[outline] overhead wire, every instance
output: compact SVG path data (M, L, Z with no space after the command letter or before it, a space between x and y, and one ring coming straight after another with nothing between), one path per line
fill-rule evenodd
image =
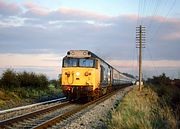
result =
M140 8L140 0L138 2L138 12L136 25L137 26L139 22Z
M135 59L137 51L136 53L136 45L135 43L133 47L132 58L132 69L131 73L135 76L136 72L137 69L135 65L136 63L136 59ZM138 12L137 17L136 26L134 27L138 26L138 25L140 21L140 17L141 7L141 2L140 1L142 0L139 0L138 3L138 10L137 8ZM135 37L135 42L136 40L136 36ZM135 34L136 35L136 31Z
M166 21L167 19L167 18L175 5L176 1L177 0L174 0L168 11L161 22L162 23ZM161 27L163 24L159 24L157 27L157 28L153 34L150 41L154 41L158 35Z
M145 26L146 21L147 11L147 0L144 0L144 2L143 13L142 18L143 22L142 22Z
M143 21L142 24L144 28L145 26L145 29L147 29L146 26L146 21L147 23L146 19L148 11L147 13L148 6L147 8L148 4L148 0L144 0L144 5L142 17ZM144 51L146 50L142 49L142 59L146 57L145 56ZM142 74L144 79L145 75L145 74ZM144 71L144 67L142 67L143 72ZM143 35L144 39L146 39L145 35L144 37ZM142 60L142 64L144 63ZM144 43L146 44L145 40ZM145 31L144 30L144 32L145 32ZM143 66L144 65L142 65L142 66Z
M161 3L161 0L154 0L156 1L152 0L151 3L152 1L151 5L152 3L152 7L150 7L150 9L153 8L152 12L153 13L149 14L150 21L148 26L148 23L146 26L148 30L147 33L148 37L150 36L151 27L153 24L152 25L153 19L151 18L157 16ZM148 39L147 37L146 40L148 43L146 45L147 50L146 48L147 51L145 52L148 52L149 56L151 61L150 61L153 69L152 73L154 70L156 74L158 74L157 69L154 63L153 64L153 60L149 45L150 42L148 42ZM153 7L154 4L154 9Z
M150 31L152 25L153 19L152 21L153 18L151 17L153 17L157 16L159 8L161 4L161 0L156 0L156 1L155 5L154 10L151 15L150 14L151 19L149 25L147 26Z
M152 42L154 42L156 38L156 37L160 37L158 35L158 32L160 32L160 28L162 27L162 24L159 24L155 31L152 35L149 41L149 43ZM162 23L167 20L167 18L170 14L175 5L176 1L177 0L174 0L168 11L161 22ZM152 61L153 68L155 69L156 74L158 74L158 71L154 63L153 62L152 54L150 50L150 47L147 43L147 49L149 53L150 57L150 58ZM149 29L151 29L152 23L152 22L151 20L149 27ZM169 0L166 0L165 5L164 3L164 7L168 2L167 1ZM154 16L158 15L157 14L157 10L155 14L154 12Z
M159 10L161 5L161 9L163 6L166 6L168 2L168 0L164 1L162 5L161 0L160 1L158 0L158 3L156 3L155 9L154 13L150 16L150 21L148 25L148 27L147 25L149 32L148 30L149 34L148 32L149 37L153 37L152 33L153 35L153 31L154 30L156 30L154 28L156 28L158 27L151 27L155 24L153 24L154 18L152 18L158 16ZM152 31L152 28L153 29ZM150 39L150 41L151 41L151 40Z
M146 4L147 1L146 0L142 1L142 4L140 5L144 5L142 6L144 7L140 6L142 14L139 12L138 13L138 17L142 16L141 17L140 22L141 26L142 24L145 25L147 14L148 13L147 10L148 10L146 6L147 6L147 2ZM158 11L158 6L159 8L160 2L158 2L162 0L157 0L159 1L156 1L155 5L156 5L154 9L153 15L156 15ZM148 46L148 51L150 54L151 60L152 58L152 56L150 52L150 51ZM151 0L149 5L149 7L151 3L152 5L153 1ZM153 65L155 64L152 64L155 69L156 70L155 66ZM137 61L138 59L138 53L137 55ZM144 54L144 50L142 50L143 52ZM143 58L143 55L142 56Z
M154 0L149 0L149 2L147 8L147 15L148 15L151 9L151 8L153 1Z

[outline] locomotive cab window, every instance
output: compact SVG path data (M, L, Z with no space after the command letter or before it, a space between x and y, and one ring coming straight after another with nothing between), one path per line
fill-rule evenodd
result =
M86 59L82 58L84 59L79 59L79 66L82 67L95 67L95 60L91 59Z
M78 59L72 58L65 58L63 61L63 66L66 67L77 67L78 65Z

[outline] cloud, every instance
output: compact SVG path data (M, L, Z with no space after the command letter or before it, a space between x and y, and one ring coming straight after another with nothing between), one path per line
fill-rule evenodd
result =
M25 55L19 54L0 54L0 60L1 58L0 67L0 73L1 73L8 68L14 69L15 70L21 72L25 70L31 72L39 73L43 73L47 75L50 79L54 78L58 78L58 76L61 72L62 57L65 55L61 54L57 54L59 55L53 54L23 54Z
M53 21L76 21L80 20L85 21L90 21L95 20L102 21L107 19L111 17L110 16L99 14L91 12L89 12L82 10L75 9L62 6L58 9L56 10L52 10L48 8L43 7L31 2L26 2L28 3L24 3L23 6L26 10L25 13L23 13L22 17L28 18L41 19L43 21L45 20L46 22Z
M19 14L21 12L21 8L16 4L12 3L8 3L3 0L0 0L0 15L5 16L13 16Z
M58 54L60 55L50 54L23 54L25 55L19 54L0 54L0 58L1 60L0 64L1 68L12 67L56 67L60 66L62 58L62 55Z
M161 67L168 68L180 68L180 60L144 60L143 63L143 67L145 68L149 68L158 67L156 68L160 67L163 68ZM114 66L124 68L128 68L139 65L136 63L139 63L135 60L108 60L109 63Z
M167 35L162 38L164 40L173 41L180 40L180 32L175 32L177 33L171 33Z
M12 27L16 27L23 26L26 19L27 18L20 18L16 16L10 16L1 20L0 21L0 27L5 28Z
M136 19L136 15L112 17L108 18L104 18L104 20L98 19L87 20L88 15L87 13L87 17L83 16L78 16L80 17L76 19L70 18L69 21L67 17L61 20L60 21L58 17L50 18L49 19L50 13L49 16L43 16L43 18L22 18L18 17L11 20L8 19L4 21L2 19L0 22L1 27L0 30L0 34L3 36L0 38L1 42L0 45L2 49L0 49L0 53L34 53L53 52L55 53L64 51L71 49L88 49L94 51L102 57L108 58L119 59L131 59L135 48L135 35ZM153 52L151 56L157 59L180 59L178 55L178 49L180 49L179 40L177 37L170 45L168 40L156 37L158 34L154 37L153 41L148 41L148 37L151 36L151 30L147 30L149 35L147 36L147 40L148 46ZM162 29L160 32L159 37L166 37L166 38L172 34L172 30L167 28L173 28L174 33L180 31L180 28L176 27L177 21L174 23L169 21L166 23L165 21L166 28L162 27ZM148 54L143 57L148 58ZM70 13L68 17L72 16ZM3 21L6 24L2 24Z
M163 74L161 73L165 73L168 76L172 78L179 78L180 76L180 60L143 60L142 68L143 74L143 78L147 79L148 78L153 76L157 76ZM135 76L138 76L138 64L137 60L107 60L108 63L113 66L120 71L123 72L129 73Z
M43 7L31 2L27 2L23 4L24 8L26 8L27 11L26 11L25 15L28 16L33 16L31 17L40 16L46 16L50 13L50 9Z
M55 11L61 15L62 15L66 16L65 15L69 18L67 19L83 19L81 18L88 20L93 20L91 19L98 20L103 20L111 18L110 16L98 14L97 13L89 12L81 10L75 9L64 7L60 7L59 10Z

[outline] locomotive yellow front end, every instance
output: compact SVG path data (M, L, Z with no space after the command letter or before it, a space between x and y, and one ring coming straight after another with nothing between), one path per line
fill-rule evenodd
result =
M97 83L99 79L98 74L99 76L98 66L96 58L92 57L90 53L87 51L78 51L73 50L75 51L70 51L68 52L66 58L65 56L63 60L62 73L62 89L65 95L70 99L78 99L82 97L85 97L92 96L93 91L98 85Z

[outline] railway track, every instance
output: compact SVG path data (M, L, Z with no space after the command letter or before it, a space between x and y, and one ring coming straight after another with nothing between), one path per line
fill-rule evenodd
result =
M116 91L111 92L111 93L101 97L99 99L83 104L79 104L75 103L65 102L65 103L53 106L43 109L29 113L19 116L5 120L0 122L0 128L15 129L24 128L29 129L27 128L39 129L43 129L51 127L56 128L57 128L58 123L62 123L65 120L69 118L79 112L89 107L94 106L102 102L111 96L115 94L116 94L117 91Z
M115 90L117 91L114 91L104 96L100 97L100 98L95 100L79 106L80 107L75 108L72 110L56 117L44 122L43 123L38 125L33 128L34 129L39 129L54 128L61 128L61 124L57 124L61 122L62 122L70 117L83 110L84 109L88 108L90 106L91 108L100 103L104 101L110 97L118 92L120 90Z
M25 106L18 107L10 109L0 111L0 121L1 121L12 118L12 117L16 117L24 114L28 112L32 112L36 111L40 109L44 109L48 107L57 105L66 101L67 101L65 96L64 98L63 96L63 98L56 99L48 101L37 103Z
M53 106L43 109L41 109L37 111L32 112L22 115L12 118L5 120L0 122L0 128L5 128L10 129L10 128L14 129L19 128L17 129L22 128L31 128L42 122L46 121L51 118L57 116L55 115L61 114L69 110L71 110L71 108L74 108L80 105L69 103L71 102L64 102L64 103L57 105Z

